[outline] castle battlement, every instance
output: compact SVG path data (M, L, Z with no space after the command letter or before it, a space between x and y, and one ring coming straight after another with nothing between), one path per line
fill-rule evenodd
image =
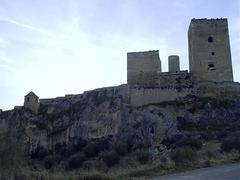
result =
M228 31L228 22L226 18L221 18L223 19L192 19L189 28L188 33L191 33L192 30L195 29L194 31L200 33L205 32L203 31L208 31L209 34L216 33L219 31L219 32Z
M147 56L157 54L158 55L159 54L159 50L148 50L150 51L145 51L131 52L126 53L129 55L141 56L144 55L149 55Z
M222 22L223 23L227 22L227 18L219 18L213 19L215 18L208 19L206 18L196 19L195 18L191 20L191 23L216 23L214 22L221 23Z

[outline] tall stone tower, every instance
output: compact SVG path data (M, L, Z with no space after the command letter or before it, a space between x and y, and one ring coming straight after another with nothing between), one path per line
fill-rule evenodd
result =
M169 72L172 73L179 73L180 71L180 69L179 56L175 55L172 55L168 57L168 62Z
M227 19L192 19L188 32L189 57L189 69L193 76L194 80L206 80L219 82L224 81L233 81L232 64L231 59L230 44L229 39L228 24Z
M130 85L137 85L145 87L152 87L156 86L159 82L159 74L161 71L161 63L158 50L154 51L134 52L127 53L127 83Z

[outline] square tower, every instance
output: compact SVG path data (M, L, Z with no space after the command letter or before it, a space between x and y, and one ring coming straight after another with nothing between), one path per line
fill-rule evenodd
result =
M24 107L32 111L37 114L38 113L39 105L39 98L35 93L31 91L31 92L27 94L24 98Z
M227 19L192 19L189 27L188 34L189 58L189 69L193 76L194 80L205 81L213 81L217 82L228 81L233 81L233 77L231 57L230 44L229 39L228 24Z
M168 57L168 62L169 72L172 73L179 73L180 71L180 69L179 56L175 55L172 55Z
M161 64L158 50L154 51L134 52L127 53L127 83L130 85L136 85L146 87L152 87L156 86L159 82L159 74L161 71Z

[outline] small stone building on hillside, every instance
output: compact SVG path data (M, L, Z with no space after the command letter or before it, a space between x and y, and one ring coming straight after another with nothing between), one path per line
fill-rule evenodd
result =
M24 108L28 109L37 114L38 113L39 105L39 98L35 93L31 91L31 92L26 95L24 99Z

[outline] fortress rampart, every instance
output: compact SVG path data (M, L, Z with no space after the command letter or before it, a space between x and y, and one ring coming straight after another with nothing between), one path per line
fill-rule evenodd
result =
M240 84L236 82L232 83L233 82L217 82L207 81L204 81L200 82L195 82L193 86L188 88L180 86L178 87L168 87L162 88L158 87L152 88L139 88L141 87L130 88L130 104L134 106L140 106L159 103L167 101L174 101L180 98L186 97L186 96L190 95L200 97L209 97L223 99L236 100L240 100Z

